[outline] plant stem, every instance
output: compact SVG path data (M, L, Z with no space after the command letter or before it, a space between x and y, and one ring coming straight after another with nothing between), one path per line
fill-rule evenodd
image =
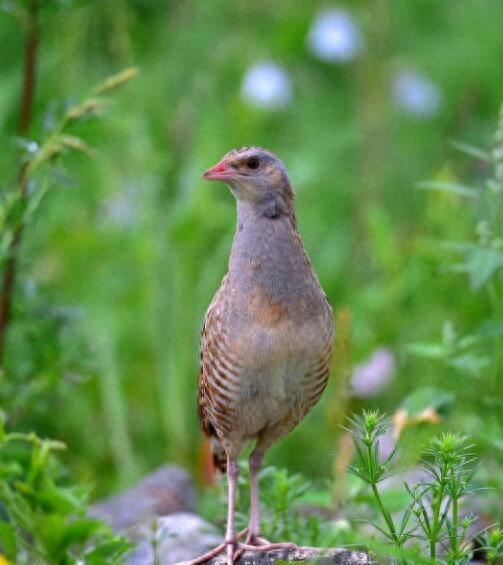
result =
M400 548L400 543L397 535L393 521L391 517L385 508L376 485L377 484L373 483L371 485L374 496L377 502L382 515L385 520L389 530L392 538L396 546Z
M436 558L436 539L432 537L431 539L430 537L430 557L433 562Z
M25 52L21 107L20 112L19 133L22 138L29 133L32 116L35 87L39 38L37 18L38 10L38 0L31 0L29 4L29 19L25 42ZM23 231L22 222L15 230L8 257L2 279L2 287L0 295L0 365L4 359L6 335L11 318L13 295L15 284L17 269L18 252L21 244ZM18 177L18 188L21 204L26 204L26 190L27 186L26 163L20 166Z
M454 555L457 556L458 552L458 500L455 496L452 500L452 526L451 545L451 549Z
M430 556L432 560L436 560L436 545L438 540L439 520L444 492L445 483L446 471L445 465L442 465L440 477L440 481L438 493L434 502L433 507L433 524L431 529L430 548Z
M372 445L369 441L366 445L367 466L369 478L373 481L370 483L374 496L377 502L382 515L385 520L393 540L396 546L400 547L399 541L392 518L385 508L377 488L376 478L374 465L374 461L372 455Z

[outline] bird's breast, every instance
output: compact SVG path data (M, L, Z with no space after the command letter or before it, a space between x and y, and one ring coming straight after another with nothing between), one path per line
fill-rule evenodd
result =
M232 432L243 438L253 438L263 429L301 413L317 385L316 379L320 360L324 359L332 341L333 333L331 310L320 288L310 283L308 293L302 287L286 296L272 285L265 285L260 281L248 281L243 285L243 277L236 281L228 276L211 309L211 337L206 352L208 358L219 358L215 371L225 372L225 379L215 376L215 387L224 386L229 390L225 392L229 412L238 416L232 420Z

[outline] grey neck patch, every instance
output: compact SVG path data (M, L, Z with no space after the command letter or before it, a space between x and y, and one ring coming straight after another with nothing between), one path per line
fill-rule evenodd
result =
M262 217L273 220L279 218L280 216L287 215L287 207L282 198L278 196L266 200L258 205L259 209L259 213Z

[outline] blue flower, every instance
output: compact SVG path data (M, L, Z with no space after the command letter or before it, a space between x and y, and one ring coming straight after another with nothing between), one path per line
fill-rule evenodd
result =
M241 90L244 100L253 106L266 109L273 110L286 106L290 101L292 97L292 88L290 78L287 72L279 65L269 61L254 64L246 73L243 79Z
M433 117L439 110L442 103L442 92L436 84L426 77L414 71L401 71L395 75L393 82L393 95L395 102L400 109L405 112L420 117Z
M312 25L308 37L308 44L313 54L323 61L344 63L355 59L361 51L363 46L363 40L359 30L350 13L340 9L329 9L323 11L317 16Z

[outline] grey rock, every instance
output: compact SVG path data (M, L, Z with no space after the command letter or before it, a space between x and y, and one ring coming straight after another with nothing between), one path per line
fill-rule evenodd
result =
M91 517L100 519L106 522L116 531L123 531L147 520L154 517L164 516L178 512L194 512L196 507L196 492L190 476L185 470L173 465L164 465L148 475L139 483L132 488L120 494L102 500L91 506L89 513Z
M145 523L142 528L135 528L136 538L140 540L135 550L128 556L127 565L151 565L155 562L154 557L154 547L155 545L159 565L171 565L196 558L222 543L223 538L215 527L196 515L189 513L176 513L156 520L155 524Z
M372 560L365 552L342 549L324 549L309 547L300 547L293 549L274 550L266 552L245 552L236 563L236 565L269 565L279 561L296 562L303 562L307 561L322 565L375 565L376 561ZM226 560L224 554L210 561L207 565L226 565Z

